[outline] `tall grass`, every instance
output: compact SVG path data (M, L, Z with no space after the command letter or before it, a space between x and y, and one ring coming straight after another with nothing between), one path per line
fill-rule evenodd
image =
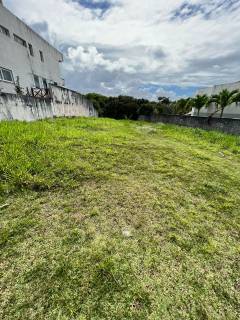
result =
M191 320L206 319L225 319L234 320L239 318L239 259L240 155L240 142L239 137L170 125L103 119L80 118L48 120L31 123L0 122L0 262L0 318L5 320L79 320L132 319L136 320L177 319Z
M12 192L26 189L35 190L44 190L61 186L74 185L75 179L86 178L93 173L88 164L94 160L85 148L89 143L94 151L97 147L100 141L104 141L112 143L115 135L117 140L119 137L127 139L131 134L140 138L144 131L133 132L133 128L135 126L146 128L146 123L132 123L132 128L129 122L117 122L113 120L108 120L96 119L91 121L88 119L58 119L31 123L15 122L0 122L0 192L7 194ZM152 126L153 130L160 133L182 142L191 144L195 143L203 148L229 151L235 154L239 154L240 138L216 132L207 132L202 130L182 128L176 126L156 124ZM111 161L106 157L105 170L107 166L107 161L111 166ZM100 165L101 159L98 160ZM114 135L109 136L110 133Z

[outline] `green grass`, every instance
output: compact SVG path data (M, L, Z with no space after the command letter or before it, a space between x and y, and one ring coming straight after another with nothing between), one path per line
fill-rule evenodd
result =
M215 132L210 132L168 125L137 122L79 118L42 121L33 123L0 122L0 254L0 319L72 320L129 319L185 319L239 319L240 307L240 138Z

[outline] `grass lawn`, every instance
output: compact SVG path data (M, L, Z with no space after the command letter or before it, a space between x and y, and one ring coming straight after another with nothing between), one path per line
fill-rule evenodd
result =
M184 319L239 319L240 313L240 137L168 125L139 122L79 118L50 120L31 123L9 122L0 122L0 273L0 319L47 320L155 319Z

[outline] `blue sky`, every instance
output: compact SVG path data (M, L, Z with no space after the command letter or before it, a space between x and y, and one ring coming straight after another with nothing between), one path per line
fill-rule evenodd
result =
M5 5L64 53L65 61L62 67L67 86L84 93L89 92L97 92L109 95L116 95L123 94L152 99L165 95L173 99L194 95L199 88L221 83L240 81L240 65L239 61L240 53L240 0L92 0L43 0L39 1L31 0L4 0Z
M112 6L110 2L108 1L100 1L84 0L74 0L77 2L82 6L86 8L93 9L99 9L105 12Z

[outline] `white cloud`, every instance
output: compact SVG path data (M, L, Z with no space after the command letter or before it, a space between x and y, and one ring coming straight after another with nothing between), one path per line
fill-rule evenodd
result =
M20 2L16 0L5 0L6 6L30 24L44 23L48 25L49 38L57 45L62 48L66 48L66 56L65 73L79 73L78 77L83 82L78 84L80 90L82 85L89 89L92 79L92 90L104 90L100 83L105 83L107 88L111 87L116 90L117 83L125 81L127 87L134 84L155 82L159 84L159 90L166 84L194 86L208 85L221 82L229 82L239 80L240 68L239 60L240 50L240 1L234 0L150 0L146 1L134 0L108 0L111 6L106 12L85 8L75 1L67 0L24 0ZM85 81L80 73L84 74L88 72L87 83L82 83ZM119 91L123 92L124 89L120 86ZM109 79L107 85L105 78ZM95 0L91 3L102 1ZM99 79L98 83L94 80Z
M105 58L103 54L98 52L97 48L93 46L90 46L86 48L79 46L75 48L71 47L68 48L67 53L68 62L71 65L72 69L79 68L80 70L85 69L92 71L94 71L97 67L101 67L105 69L110 72L115 71L121 71L129 73L134 73L135 69L128 64L124 58L119 58L118 60L112 61L109 59Z

